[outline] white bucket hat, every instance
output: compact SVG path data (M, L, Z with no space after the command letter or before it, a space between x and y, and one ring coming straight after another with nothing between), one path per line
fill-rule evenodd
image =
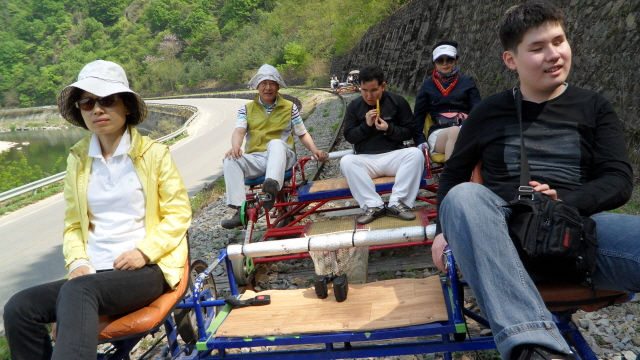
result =
M76 89L78 89L89 92L99 97L102 97L118 93L131 93L135 101L134 105L130 103L129 99L124 99L126 108L131 112L127 116L127 123L133 125L139 125L146 117L147 113L147 109L146 105L140 96L129 88L129 84L124 69L119 65L113 62L102 60L96 60L84 66L78 76L78 81L66 87L59 93L58 100L58 105L60 113L66 120L74 125L81 127L86 128L85 124L79 109L75 107L75 103L78 99L79 95Z
M270 80L274 81L278 83L280 87L285 88L287 87L286 84L276 68L267 64L263 64L259 69L257 73L249 82L249 86L255 90L261 82L265 80Z

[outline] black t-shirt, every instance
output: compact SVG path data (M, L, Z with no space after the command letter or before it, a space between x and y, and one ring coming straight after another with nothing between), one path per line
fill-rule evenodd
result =
M361 96L349 103L346 110L344 134L346 140L353 145L357 154L376 154L383 153L403 148L403 141L412 139L413 133L413 116L409 103L401 96L384 90L380 103L381 118L388 123L388 129L384 131L376 129L375 125L371 126L367 125L365 116L367 112L375 107L367 104Z
M522 109L524 140L531 171L532 180L547 184L558 192L558 198L576 207L586 216L623 205L630 198L633 187L633 176L620 122L611 104L601 94L569 85L564 92L555 98L539 104L523 100ZM463 124L452 155L447 162L440 179L437 198L439 204L452 187L468 180L475 165L482 159L481 173L484 185L506 201L511 201L516 195L520 180L520 132L513 90L508 90L485 99L476 106Z

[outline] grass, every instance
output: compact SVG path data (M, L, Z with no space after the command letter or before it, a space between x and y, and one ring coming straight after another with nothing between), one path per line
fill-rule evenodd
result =
M9 348L5 337L1 337L0 340L0 360L10 360Z
M225 178L221 177L209 184L208 184L200 191L196 195L190 199L191 203L191 208L193 213L193 217L197 217L206 206L222 197L226 193L224 179Z
M313 95L320 92L299 89L293 88L288 88L286 89L281 89L280 92L288 94L297 97L301 101L302 105L301 114L303 121L307 119L315 110L318 104L318 99Z
M384 271L386 272L381 272L378 274L378 278L381 280L387 280L392 279L395 277L393 272L391 271Z
M613 213L618 213L632 215L640 216L640 185L634 189L632 194L631 199L624 205L616 209L609 211Z
M189 135L185 133L185 134L180 135L177 137L173 139L167 141L163 143L165 145L170 146L180 140L185 138L189 136Z

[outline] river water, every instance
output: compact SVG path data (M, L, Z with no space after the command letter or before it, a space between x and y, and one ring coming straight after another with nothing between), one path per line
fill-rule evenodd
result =
M53 174L61 172L66 170L66 160L69 153L69 149L77 142L91 133L87 130L77 127L71 127L66 129L44 130L16 131L6 132L0 133L0 141L19 143L3 154L8 154L5 158L0 160L5 162L0 165L6 165L6 162L18 160L20 159L20 153L24 155L29 165L32 166L38 165L46 173ZM52 169L55 163L61 157L63 158L62 162L55 171L52 173ZM145 135L146 131L140 131Z
M78 141L91 132L80 128L74 127L66 129L22 131L15 131L0 133L0 141L5 141L19 143L8 151L5 162L19 160L22 153L25 156L29 165L32 166L38 165L45 173L51 173L53 166L59 157L63 158L62 162L58 167L55 172L56 173L66 170L66 159L69 153L69 149Z

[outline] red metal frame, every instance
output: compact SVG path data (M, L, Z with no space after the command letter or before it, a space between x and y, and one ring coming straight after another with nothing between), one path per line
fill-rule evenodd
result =
M285 184L279 193L273 208L270 212L263 211L261 201L256 197L262 186L250 187L251 192L246 195L248 204L247 209L248 223L255 224L261 215L265 216L267 230L263 236L262 240L273 238L282 238L301 237L306 234L305 225L301 225L301 221L311 214L338 211L358 208L358 206L345 206L327 209L319 209L330 201L349 199L353 198L350 196L334 197L326 199L292 202L279 201L283 198L288 198L298 195L298 187L306 182L304 167L312 159L309 157L300 159L292 168L292 175L289 184ZM434 181L434 174L442 172L442 164L432 163L425 150L425 177L428 183ZM254 258L254 263L261 263L306 258L310 256L306 253L293 255L259 258ZM370 250L380 250L432 244L431 240L426 241L380 246L371 246ZM437 204L435 200L438 184L434 183L429 185L422 186L421 189L427 190L433 194L428 196L418 196L416 200L421 200L431 204ZM436 216L435 210L428 210L426 219L422 221L428 224L428 219ZM290 222L279 227L277 226L288 218L292 218ZM297 181L298 170L302 181L299 185ZM381 194L391 193L390 190L379 192ZM277 215L271 215L274 208ZM248 229L253 237L253 231Z

